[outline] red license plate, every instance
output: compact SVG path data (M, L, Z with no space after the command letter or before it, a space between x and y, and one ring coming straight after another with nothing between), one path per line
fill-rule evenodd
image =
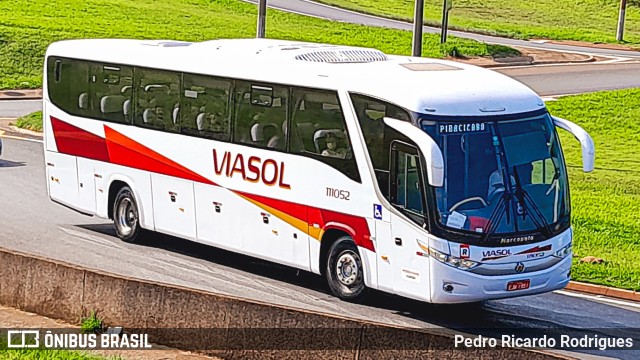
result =
M508 282L507 285L507 291L514 291L528 289L530 286L530 281L531 280L527 279L525 280L521 280Z

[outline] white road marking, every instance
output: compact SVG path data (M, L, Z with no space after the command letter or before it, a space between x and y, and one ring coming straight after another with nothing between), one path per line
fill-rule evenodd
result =
M563 290L557 290L553 292L563 295L595 301L603 302L618 305L636 308L640 309L640 303L622 300L616 299L611 298L600 295L594 295L575 292Z
M597 62L599 64L610 64L614 63L632 61L637 59L635 58L616 57L611 57L611 60L608 60Z

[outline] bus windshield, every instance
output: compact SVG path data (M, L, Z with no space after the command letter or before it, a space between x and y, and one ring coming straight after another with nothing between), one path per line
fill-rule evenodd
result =
M540 116L520 119L492 121L490 117L481 120L463 121L454 118L450 121L430 120L428 115L419 116L420 125L438 144L443 153L445 165L445 178L443 186L435 189L437 213L436 220L443 228L484 234L485 239L494 235L500 236L523 233L543 233L549 236L559 227L560 222L568 222L569 212L569 198L566 172L559 141L549 114Z

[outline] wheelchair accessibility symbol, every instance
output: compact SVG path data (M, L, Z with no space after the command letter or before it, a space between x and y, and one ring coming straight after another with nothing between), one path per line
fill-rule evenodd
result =
M382 219L382 206L378 204L374 204L374 218L377 219Z

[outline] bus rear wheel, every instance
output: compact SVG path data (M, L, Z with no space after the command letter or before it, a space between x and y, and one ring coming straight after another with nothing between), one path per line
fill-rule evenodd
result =
M139 219L139 210L134 196L132 190L126 186L120 190L116 196L113 207L113 219L117 235L121 240L129 243L133 243L139 241L141 237L143 229L141 229Z
M364 282L362 261L359 254L358 250L351 237L347 236L343 236L333 243L329 250L329 254L327 261L325 275L329 286L333 294L343 300L350 301L362 300L366 292L366 287Z

